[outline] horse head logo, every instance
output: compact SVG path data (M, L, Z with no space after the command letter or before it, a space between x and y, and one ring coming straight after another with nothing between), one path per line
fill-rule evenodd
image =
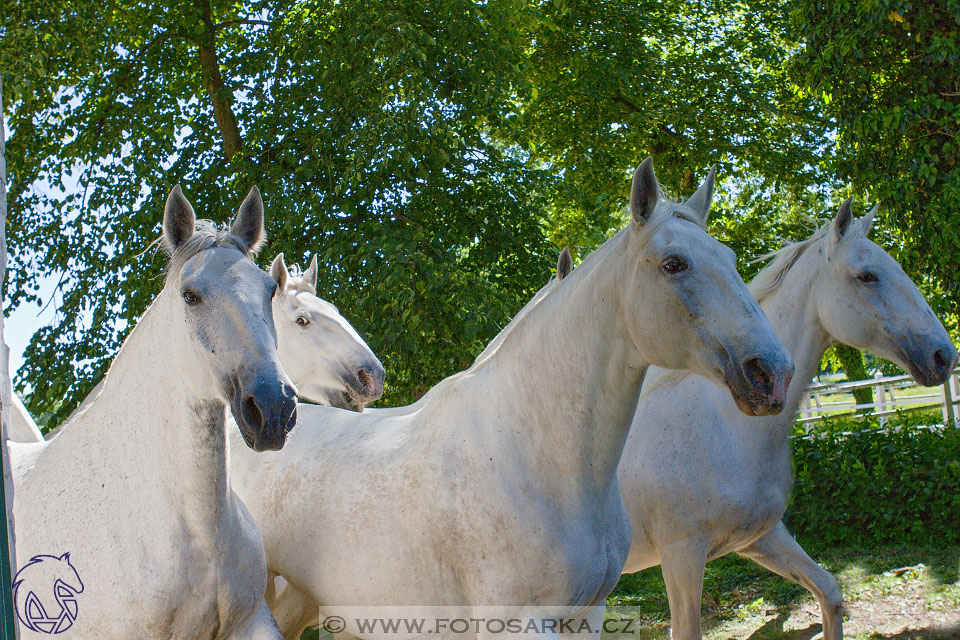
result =
M35 556L18 571L13 584L16 613L21 624L33 631L45 634L58 634L70 628L75 622L78 610L76 596L84 591L84 586L76 570L71 563L69 552L60 556L44 555Z

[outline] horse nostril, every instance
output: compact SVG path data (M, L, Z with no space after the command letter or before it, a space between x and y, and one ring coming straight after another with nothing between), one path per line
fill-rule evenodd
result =
M264 428L264 417L257 404L255 399L252 395L248 395L242 402L241 407L241 411L244 419L248 425L259 431Z
M935 365L938 370L942 370L948 367L948 361L944 354L942 350L938 350L934 353L933 357Z
M765 364L761 358L756 357L745 361L742 367L745 376L750 383L759 388L765 393L772 393L773 385L773 377Z
M359 381L363 386L365 391L369 391L373 385L373 381L371 376L369 370L365 368L361 368L357 373L357 377Z

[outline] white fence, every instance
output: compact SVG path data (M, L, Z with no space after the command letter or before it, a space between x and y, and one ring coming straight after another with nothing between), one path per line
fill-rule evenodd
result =
M809 423L820 420L826 416L871 415L880 419L881 424L885 424L888 417L899 412L941 409L944 424L954 423L960 426L960 380L957 369L942 387L921 387L909 375L883 376L878 372L872 380L849 382L812 384L805 393L801 401L798 422ZM873 403L857 404L853 396L853 390L872 387Z

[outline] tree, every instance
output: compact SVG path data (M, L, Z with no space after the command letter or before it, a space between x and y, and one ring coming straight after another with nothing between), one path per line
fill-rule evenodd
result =
M18 385L30 388L29 407L37 416L47 410L50 427L70 411L102 375L123 338L160 287L162 261L147 246L158 234L162 197L174 183L182 184L201 215L224 221L252 183L259 184L268 205L270 249L305 263L315 251L321 259L321 295L333 300L366 337L388 368L388 402L412 400L441 377L462 368L546 278L554 255L540 230L540 209L553 181L484 133L508 113L521 78L523 24L534 17L508 3L480 5L464 0L346 3L328 1L235 3L217 0L148 4L129 0L110 3L26 3L6 22L0 59L18 63L9 73L17 88L4 102L10 117L12 271L7 286L14 306L35 296L37 278L50 273L60 276L57 320L33 336ZM34 188L41 181L60 186L71 171L85 188L82 195L59 195ZM35 40L42 53L24 63L7 44Z
M618 213L626 201L628 177L646 155L655 155L658 177L675 195L690 194L711 164L720 164L720 179L741 184L758 198L798 200L809 185L821 182L818 159L823 153L823 135L829 123L817 113L813 99L797 97L783 69L794 44L786 41L786 30L778 2L736 2L729 0L704 0L700 2L636 0L564 0L543 4L544 18L536 24L528 66L533 95L524 105L510 134L536 159L563 175L564 189L553 204L551 234L556 244L572 243L590 248L621 223ZM737 217L758 202L732 196L727 203L737 201L738 210L726 209L727 216ZM765 207L768 226L780 217Z

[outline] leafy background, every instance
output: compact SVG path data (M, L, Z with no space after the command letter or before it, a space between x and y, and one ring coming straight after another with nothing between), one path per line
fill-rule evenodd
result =
M863 205L884 202L875 236L902 261L954 335L957 330L957 258L960 253L960 175L957 163L960 126L960 1L820 0L568 0L471 2L464 0L198 0L157 3L132 0L6 0L0 15L0 51L11 185L8 237L11 257L4 293L8 311L36 300L46 278L57 281L54 320L35 332L15 384L47 429L62 421L103 374L123 339L160 287L163 258L145 249L158 234L163 199L172 185L181 184L201 215L225 222L252 183L265 194L270 238L263 264L279 251L304 264L316 253L321 264L320 294L336 303L382 358L389 373L384 405L412 401L439 379L464 367L546 279L562 245L586 254L621 224L631 170L652 154L662 183L675 195L689 194L711 164L718 164L722 182L711 230L740 254L745 276L759 268L745 262L811 230L810 216L823 217L850 193ZM863 358L841 350L833 357L850 373Z

